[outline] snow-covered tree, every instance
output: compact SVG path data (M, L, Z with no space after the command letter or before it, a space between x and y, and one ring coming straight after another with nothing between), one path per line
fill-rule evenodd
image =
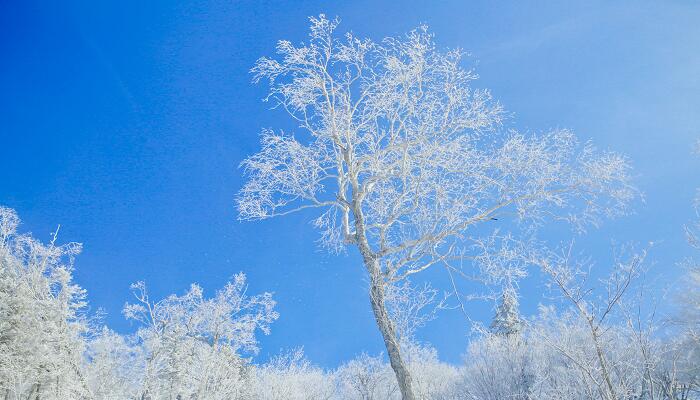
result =
M239 273L211 298L205 298L201 287L193 284L188 292L181 296L173 295L156 302L150 299L144 283L139 282L131 286L138 302L124 306L125 316L142 324L136 335L142 354L139 395L143 399L237 399L250 392L250 365L242 352L255 353L258 349L256 335L258 329L266 334L270 332L270 325L278 316L270 293L253 296L246 295L245 275Z
M305 357L302 349L295 349L275 357L268 363L256 369L253 390L255 400L329 400L334 398L335 390L334 377L321 369L311 364Z
M688 284L681 297L683 305L682 316L682 320L690 336L698 345L699 352L700 350L700 262L696 258L691 258L684 263L687 270ZM700 189L698 189L695 200L696 221L686 227L686 234L688 242L693 249L700 251ZM700 154L700 140L696 144L696 153Z
M340 251L348 245L358 250L370 284L370 303L404 400L415 400L410 377L386 303L386 287L437 265L453 268L449 262L463 258L470 241L508 215L539 223L552 214L581 227L622 211L634 194L628 183L628 162L614 153L598 152L590 144L580 145L572 133L562 129L539 135L499 131L504 115L501 105L493 100L489 91L472 88L476 73L462 67L462 52L458 50L439 51L435 46L432 34L423 26L402 37L393 37L377 42L350 34L336 35L337 21L322 16L312 19L309 41L297 46L283 39L277 46L278 58L260 58L253 69L254 81L268 80L271 89L267 100L288 113L299 129L294 135L266 130L261 135L262 149L241 163L248 179L236 198L241 220L263 219L313 208L320 212L314 221L322 233L321 244L331 251Z
M519 312L519 303L516 289L512 286L503 287L502 293L496 306L495 314L489 328L494 334L509 336L518 334L521 331L523 322Z
M553 400L560 399L590 400L619 399L649 400L654 399L674 400L694 398L685 383L679 357L674 340L663 340L659 337L639 330L627 321L612 322L606 320L600 327L599 337L592 335L587 321L572 307L558 313L553 307L542 306L539 315L527 322L518 336L504 336L487 332L471 341L460 386L465 396L455 397L472 400L521 399ZM610 379L613 395L607 392L607 378Z
M343 400L391 400L399 397L399 392L395 376L389 365L385 362L381 356L370 356L364 353L358 357L342 365L336 372L336 376L338 388L338 397Z
M646 356L649 350L648 341L651 337L641 330L641 326L625 315L625 300L643 271L643 264L647 254L646 250L628 255L618 254L607 277L600 279L600 285L591 287L589 280L591 267L571 260L571 247L559 253L552 253L536 262L540 264L544 273L549 277L551 286L571 308L568 313L557 315L552 325L558 329L540 329L539 338L569 360L582 375L578 379L589 384L590 392L602 400L614 400L631 396L644 394L643 387L651 383L649 373L651 369L642 368L634 370L628 367L635 364L643 366L651 359L641 360L638 356ZM639 309L643 305L638 301L633 306ZM573 338L569 342L564 338ZM556 331L556 335L549 334Z
M413 388L418 399L425 400L443 400L454 399L458 389L456 385L458 381L459 373L457 368L439 360L437 351L432 346L419 343L415 342L404 343L402 348L410 371L413 378Z
M684 368L682 382L691 389L700 392L700 264L697 254L685 260L682 264L685 273L679 296L679 310L674 319L675 325L680 328L681 337L679 345L679 359L674 361L674 365L681 364ZM698 189L694 203L696 220L685 227L686 236L689 244L696 252L700 250L700 189ZM700 140L695 143L695 152L700 155ZM668 379L672 382L678 379Z
M680 310L675 319L676 325L680 328L681 336L676 345L676 351L672 353L675 357L671 360L668 377L667 381L671 387L695 391L700 397L700 266L696 264L689 264L684 285L682 285L683 291L680 296Z
M399 400L401 396L396 378L390 366L382 356L373 357L363 354L357 358L348 362L340 367L335 373L337 388L336 398L344 400ZM450 400L459 398L461 377L459 368L442 362L438 359L436 350L429 345L419 344L413 341L403 341L403 349L408 367L413 377L413 388L418 399L427 400Z
M0 397L7 400L69 399L86 399L92 397L82 370L82 361L88 324L84 316L85 291L72 281L73 260L82 248L76 243L56 245L58 229L49 243L44 244L27 234L20 234L16 231L20 221L15 211L4 207L0 207Z
M119 334L104 327L98 334L89 340L86 358L86 375L92 392L96 400L125 400L138 399L139 386L142 370L138 367L143 364L143 354L140 347L130 342L130 338Z
M466 366L459 386L463 389L459 399L480 400L493 400L502 399L527 400L532 398L535 375L532 360L532 347L525 345L521 337L492 334L484 331L482 336L474 339L470 344L465 358Z

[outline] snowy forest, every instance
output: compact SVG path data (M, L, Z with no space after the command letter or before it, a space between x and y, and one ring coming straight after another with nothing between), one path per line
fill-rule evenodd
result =
M621 223L643 196L630 160L623 152L604 151L565 128L536 133L504 127L512 116L489 90L479 88L477 72L465 66L463 50L443 48L425 25L402 35L373 41L341 29L339 18L311 17L308 38L302 43L279 40L275 54L261 57L249 70L253 83L267 88L266 105L284 114L294 131L266 129L260 134L258 149L239 163L244 183L233 200L237 215L221 216L232 224L253 224L301 213L318 233L317 248L333 257L357 257L356 273L366 278L366 303L386 350L378 354L362 353L332 369L322 368L306 357L301 347L285 351L264 362L256 362L261 337L274 331L279 315L274 293L249 291L247 275L237 270L213 293L194 283L163 298L150 295L148 282L136 281L121 314L135 329L120 333L105 324L103 316L89 307L90 295L74 279L82 247L57 230L47 239L26 233L16 210L0 206L0 400L167 400L394 400L507 400L682 400L700 399L700 263L692 258L675 260L685 278L662 296L646 286L648 271L654 268L655 243L616 246L607 266L581 256L575 238L595 234L599 225ZM432 345L419 339L417 333L445 312L461 313L469 335L459 364L443 362ZM534 315L522 314L520 282L529 275L539 278L548 295ZM700 194L696 204L687 204L688 224L673 228L685 233L688 247L700 251ZM476 297L494 303L491 321L471 320L470 308ZM447 275L450 288L437 287L421 277L436 269ZM556 227L557 241L540 232ZM687 153L700 152L700 142L688 145ZM478 290L466 293L463 281ZM660 312L655 302L667 303Z

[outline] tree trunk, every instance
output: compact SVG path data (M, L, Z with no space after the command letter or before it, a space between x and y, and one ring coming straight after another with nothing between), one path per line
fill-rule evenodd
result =
M29 396L28 395L28 400L39 400L40 398L41 383L37 383L32 385L32 389Z
M612 400L616 398L616 392L611 379L609 371L608 371L606 359L600 344L600 339L597 333L597 328L590 324L590 319L589 324L591 329L592 336L596 353L606 385L606 398L610 399Z
M370 301L377 325L382 335L392 368L395 373L400 391L402 396L402 400L416 400L412 387L412 381L411 376L400 354L400 348L395 328L386 308L385 299L385 284L382 274L379 257L372 252L366 236L363 213L361 207L361 197L353 199L353 213L355 217L355 242L362 257L366 269L370 277ZM354 180L353 187L353 192L358 194L358 184Z
M376 265L372 265L371 270L369 267L371 280L370 287L370 300L376 323L382 335L389 357L391 366L395 373L403 400L416 400L412 387L412 381L411 376L401 356L400 349L394 325L387 312L385 301L384 283L381 276L379 269Z

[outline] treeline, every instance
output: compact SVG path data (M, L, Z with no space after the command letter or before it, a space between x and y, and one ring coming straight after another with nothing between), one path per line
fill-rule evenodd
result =
M58 244L55 234L48 244L16 231L20 221L13 210L0 207L0 398L7 400L92 399L198 399L311 399L401 399L396 377L385 356L363 354L333 370L324 370L310 363L299 349L282 354L259 366L250 360L258 350L257 334L268 333L278 315L274 310L275 303L270 294L247 295L245 276L240 273L215 294L208 296L195 284L184 293L157 300L150 298L145 283L132 284L134 302L125 306L123 316L138 323L138 330L130 335L119 334L102 325L98 317L87 314L86 292L72 281L73 261L80 251L79 243ZM519 315L517 292L504 290L489 328L481 328L468 345L462 365L450 365L439 361L436 351L427 344L416 343L413 333L428 317L413 311L427 308L434 298L428 288L401 288L401 296L393 296L393 319L405 329L401 332L402 350L413 378L413 389L420 399L697 399L700 380L700 342L697 335L700 294L700 273L691 267L688 277L693 283L679 305L686 312L671 325L649 321L635 307L638 303L621 301L614 290L621 290L620 297L627 296L644 258L636 254L618 265L605 283L609 297L596 304L571 296L571 307L559 312L552 307L542 307L536 317L525 319ZM561 293L576 291L571 280L561 286ZM561 280L562 269L551 276Z

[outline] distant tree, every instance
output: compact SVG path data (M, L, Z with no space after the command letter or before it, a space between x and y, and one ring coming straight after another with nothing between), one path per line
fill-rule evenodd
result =
M279 355L270 360L270 362L260 367L256 368L253 389L254 394L253 399L258 400L329 400L334 398L335 390L334 377L321 369L311 364L305 357L302 349L296 349Z
M128 337L123 336L105 327L88 341L86 360L86 373L90 388L97 400L124 400L139 399L139 393L142 371L140 367L143 363L143 354L140 347L131 342Z
M495 334L509 336L518 334L522 329L523 320L520 316L519 309L519 303L516 290L512 285L504 287L498 303L496 307L496 311L490 326L491 331Z
M370 303L404 400L415 400L411 376L403 357L395 326L386 308L386 287L437 265L453 268L449 262L464 258L469 242L509 215L538 224L551 216L572 222L577 228L622 211L635 192L628 184L628 164L624 157L611 153L599 153L589 144L581 146L570 131L558 130L538 136L511 131L499 133L505 112L488 91L471 88L477 74L461 67L462 51L438 51L428 30L422 26L403 37L387 38L379 42L359 38L350 33L339 37L335 32L339 22L322 16L312 19L309 42L296 46L285 40L278 42L278 58L260 58L252 70L255 82L267 79L271 89L267 100L288 113L300 131L294 135L264 130L261 137L262 150L241 163L248 179L236 198L240 218L246 220L264 219L313 208L321 213L313 222L322 233L321 245L336 253L348 245L358 249L369 280Z
M391 368L381 357L373 357L363 353L358 357L346 363L336 371L336 378L338 382L338 394L340 399L347 400L391 400L397 398L399 394L398 388L395 377Z
M142 324L137 333L137 344L141 347L142 361L141 381L139 395L140 399L201 399L220 400L241 398L249 389L250 367L241 352L256 352L258 348L255 335L258 330L269 334L270 324L279 316L274 310L275 303L269 293L253 296L246 295L245 275L241 273L234 276L233 280L216 293L213 298L205 298L201 287L193 284L188 292L181 296L172 295L156 303L150 299L144 283L139 282L131 286L138 302L124 306L125 316Z
M532 359L535 349L530 345L525 346L520 337L483 332L482 336L471 341L466 356L466 365L461 384L462 392L459 399L480 400L490 400L509 399L518 400L541 399L533 396L533 386L535 382L535 365Z

